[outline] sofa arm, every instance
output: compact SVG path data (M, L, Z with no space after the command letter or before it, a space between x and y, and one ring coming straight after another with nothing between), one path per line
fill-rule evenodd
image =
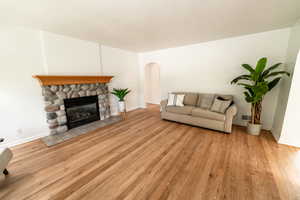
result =
M224 131L228 133L231 133L232 129L232 124L234 116L237 114L237 106L234 104L232 105L227 109L225 114L226 116L224 127Z
M166 110L166 108L168 100L162 100L160 104L161 106L161 111L165 112Z
M233 118L237 113L237 106L234 104L230 106L226 111L226 119L228 117L232 117Z

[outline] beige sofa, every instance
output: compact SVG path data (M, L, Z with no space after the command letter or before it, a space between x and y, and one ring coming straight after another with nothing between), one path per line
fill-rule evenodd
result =
M232 127L232 122L234 117L237 113L237 106L233 103L228 107L225 113L211 112L210 107L212 106L213 102L216 97L220 97L225 99L229 99L233 101L233 95L209 94L197 93L181 92L177 92L174 94L185 94L184 101L183 100L184 107L176 106L167 106L167 100L161 101L161 118L164 119L184 123L197 126L216 130L228 133L231 133Z

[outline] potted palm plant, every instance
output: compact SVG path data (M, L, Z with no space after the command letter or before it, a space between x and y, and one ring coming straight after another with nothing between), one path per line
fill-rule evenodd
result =
M121 112L125 112L126 108L125 101L125 99L124 99L127 94L131 92L132 91L127 88L125 89L117 88L113 88L113 91L110 93L116 96L119 100L118 105L119 103L119 111Z
M291 76L288 72L280 70L281 71L274 71L283 63L278 63L266 69L267 59L266 57L259 59L255 68L252 67L248 64L242 64L242 67L248 71L248 74L241 75L232 80L230 84L236 84L241 86L245 89L244 93L246 102L251 103L251 120L247 126L247 133L254 135L259 135L262 127L261 121L262 103L264 96L274 88L279 82L283 75Z

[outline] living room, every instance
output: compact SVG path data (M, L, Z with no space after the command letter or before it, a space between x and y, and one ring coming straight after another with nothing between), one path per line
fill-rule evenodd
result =
M300 13L299 1L280 2L273 0L263 2L213 1L160 1L142 2L135 0L131 2L94 1L82 2L30 1L22 2L6 0L0 3L1 16L0 43L1 82L0 91L1 128L0 143L0 199L206 199L300 199L300 137L297 129L300 93L297 88L300 80Z

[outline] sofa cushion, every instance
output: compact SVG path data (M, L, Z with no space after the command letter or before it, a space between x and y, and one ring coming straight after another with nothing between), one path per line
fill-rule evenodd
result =
M185 106L181 107L175 106L166 106L166 111L169 112L178 114L191 115L193 107L194 108L196 107L191 106Z
M210 109L213 103L215 96L214 94L199 94L198 101L196 105L198 107L205 109Z
M220 121L225 121L225 114L224 114L213 112L212 111L201 108L196 108L192 109L192 116L204 118L209 119Z
M200 107L201 104L202 94L198 94L198 98L196 103L196 107Z
M196 93L185 93L184 102L183 100L184 105L193 106L195 106L197 103L198 98L198 94Z

